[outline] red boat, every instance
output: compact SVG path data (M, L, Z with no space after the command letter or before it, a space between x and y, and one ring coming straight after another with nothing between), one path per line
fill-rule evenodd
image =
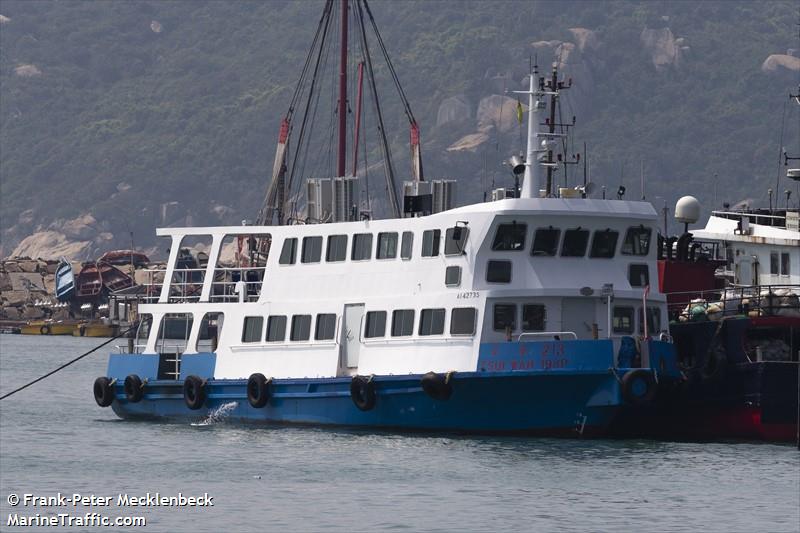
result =
M81 271L76 278L76 289L75 298L80 302L87 303L98 303L109 293L128 288L135 284L131 277L107 262L100 260L95 262L84 263Z
M132 250L115 250L104 253L98 260L112 265L132 265L135 267L140 267L148 265L150 262L149 258L143 253Z

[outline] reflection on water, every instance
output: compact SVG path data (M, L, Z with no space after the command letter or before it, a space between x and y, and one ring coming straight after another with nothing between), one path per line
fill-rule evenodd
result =
M795 532L800 530L800 454L791 446L750 443L701 444L647 441L573 440L387 433L353 430L239 425L226 418L236 403L227 403L197 425L118 421L110 410L96 407L90 388L95 377L105 373L106 356L97 354L0 403L0 518L9 515L6 495L14 491L44 494L79 492L98 495L209 492L214 498L214 508L192 509L140 508L148 520L147 531L349 531L404 529L415 531L494 530L655 531L762 531ZM0 392L8 391L92 347L97 339L46 337L39 338L0 335Z

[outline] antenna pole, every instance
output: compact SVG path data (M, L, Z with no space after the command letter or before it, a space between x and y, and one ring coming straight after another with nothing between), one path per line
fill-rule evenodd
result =
M527 149L525 165L524 179L520 196L522 198L538 198L540 186L539 166L537 158L538 138L538 96L535 85L538 77L538 70L535 65L529 77L529 91L527 91L529 103L529 115L528 128Z
M340 177L345 175L347 141L346 136L347 89L348 47L348 0L341 0L341 28L339 85L338 118L338 149L337 172L336 176Z
M555 133L556 100L557 96L556 90L558 81L557 64L553 63L552 75L550 84L550 88L552 92L550 99L549 122L549 126L548 130L550 134ZM552 165L553 161L553 149L548 145L547 158L548 167L547 165L546 188L546 196L551 196L553 189L552 181L554 169ZM548 140L552 141L552 137Z
M363 75L364 63L363 61L358 64L358 73L356 109L356 113L354 131L353 162L353 168L352 175L354 178L357 174L357 168L359 137L361 122L362 99L363 85Z

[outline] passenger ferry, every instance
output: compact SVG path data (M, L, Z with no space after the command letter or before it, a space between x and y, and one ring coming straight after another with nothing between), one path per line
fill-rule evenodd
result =
M200 419L222 408L232 420L464 432L572 435L602 434L626 406L649 403L663 382L679 375L668 330L666 299L649 281L656 278L656 213L650 203L586 198L586 190L540 193L541 158L551 137L538 131L541 111L559 88L533 71L529 77L527 158L513 169L524 174L519 197L426 213L422 205L431 205L420 174L406 189L407 217L378 220L348 218L332 223L160 229L157 233L170 239L170 255L163 281L153 292L154 301L139 306L140 322L134 348L111 354L105 374L94 382L94 396L99 406L110 406L122 418ZM200 241L208 245L206 263L185 267L184 250ZM236 249L237 264L230 268L220 259L228 249ZM346 178L335 178L329 185L335 190ZM361 9L367 2L352 2L352 9Z

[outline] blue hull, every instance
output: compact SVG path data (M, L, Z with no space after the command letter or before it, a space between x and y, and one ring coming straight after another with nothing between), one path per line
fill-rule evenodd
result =
M620 408L618 381L612 374L554 372L549 374L534 373L495 374L463 373L453 377L453 395L447 400L437 400L428 396L419 385L421 376L375 377L377 399L374 408L368 411L359 410L350 397L350 378L273 380L270 401L264 408L254 408L247 401L246 380L210 380L207 384L207 400L201 409L191 410L185 405L181 381L151 381L146 386L144 398L138 403L129 403L118 384L112 409L122 418L203 419L224 405L234 403L225 409L227 419L246 422L285 423L488 433L515 433L559 435L601 434L618 413Z

